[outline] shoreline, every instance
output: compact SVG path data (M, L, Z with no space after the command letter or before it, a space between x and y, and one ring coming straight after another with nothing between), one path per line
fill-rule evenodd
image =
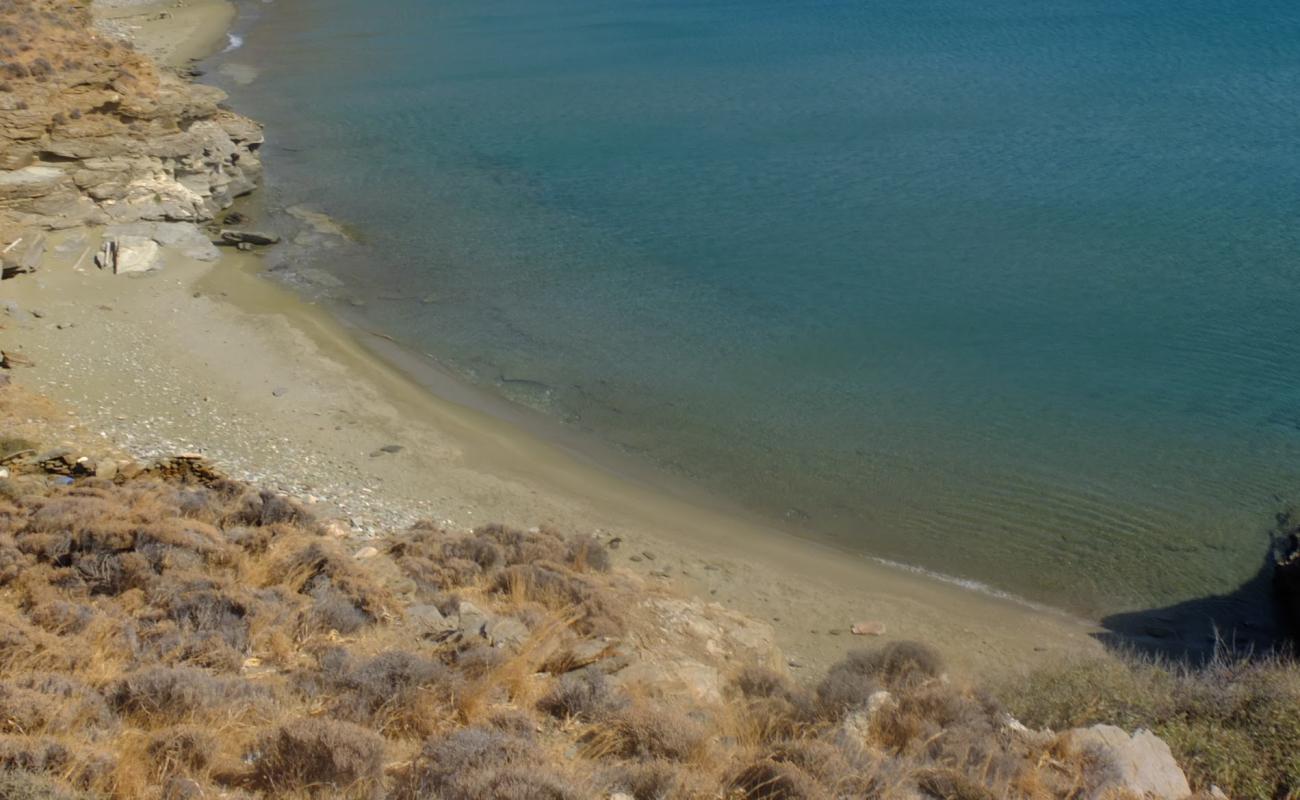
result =
M258 274L259 258L235 252L208 266L170 253L164 271L136 280L73 267L84 248L75 231L53 237L53 253L41 272L15 283L14 301L42 314L0 333L0 343L21 342L37 363L18 380L72 406L85 425L128 449L140 452L200 449L239 476L268 481L355 521L362 530L402 524L423 515L466 528L493 521L525 527L539 524L622 542L614 557L617 565L771 623L781 647L801 671L823 669L859 642L847 629L859 621L884 623L887 639L912 638L933 642L956 664L978 672L1066 657L1104 654L1095 625L1070 616L883 565L630 480L472 406L440 397L319 307ZM165 25L173 16L140 33L145 51L210 54L222 41L235 9L223 0L193 0L184 8L205 13L208 24ZM215 39L212 20L226 19Z

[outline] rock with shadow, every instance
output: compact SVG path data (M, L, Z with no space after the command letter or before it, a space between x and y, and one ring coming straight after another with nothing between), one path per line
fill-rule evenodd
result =
M1199 664L1225 651L1235 654L1266 653L1293 647L1300 613L1300 597L1300 537L1290 531L1290 539L1276 532L1257 572L1237 589L1229 593L1206 596L1159 608L1113 614L1102 619L1103 632L1096 637L1109 647Z

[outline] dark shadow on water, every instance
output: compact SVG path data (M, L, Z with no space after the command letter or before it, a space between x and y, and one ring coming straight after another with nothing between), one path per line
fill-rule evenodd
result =
M1104 632L1095 636L1108 647L1200 664L1212 657L1217 649L1240 655L1261 654L1290 649L1289 622L1281 612L1274 586L1275 556L1271 547L1257 573L1234 592L1195 599L1160 608L1110 615L1101 621Z

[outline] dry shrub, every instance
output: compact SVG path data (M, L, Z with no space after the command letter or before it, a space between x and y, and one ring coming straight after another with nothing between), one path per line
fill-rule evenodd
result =
M7 800L92 800L92 795L71 788L47 776L16 769L2 769L0 773L0 798Z
M312 597L333 592L344 598L372 623L397 610L397 603L390 591L362 570L330 543L314 542L295 550L280 562L269 574L273 582L286 584L295 592Z
M672 762L660 760L630 762L615 770L609 781L613 790L630 794L634 800L667 800L678 797L689 796L686 777L681 766Z
M180 722L218 710L225 716L234 716L270 702L269 690L239 678L221 678L193 667L153 667L130 674L116 681L107 692L108 702L118 713L138 717L155 724Z
M879 744L896 751L902 751L914 743L931 742L930 756L936 757L940 754L938 748L951 748L956 740L984 740L995 735L989 720L991 715L974 700L965 696L957 688L935 681L900 692L873 713L871 729ZM940 740L933 737L941 731L948 733Z
M59 734L75 732L87 732L110 725L112 721L112 714L102 697L91 688L73 679L56 674L26 676L0 685L0 732L26 734Z
M680 762L689 762L702 755L707 743L707 734L704 726L673 709L636 705L605 717L583 738L584 754L590 758L659 759Z
M576 800L587 796L561 775L548 767L546 760L530 737L490 727L476 726L461 729L426 743L417 759L399 778L393 795L396 800L419 800L434 797L444 800L478 800L482 798L499 798L503 800Z
M164 728L154 733L150 738L146 748L146 752L157 776L162 779L177 774L187 775L201 773L208 768L218 747L216 737L209 731L195 726L181 725Z
M892 691L904 690L921 682L937 677L942 672L942 660L932 648L915 642L895 642L873 651L860 650L849 653L843 660L831 668L817 689L818 698L824 712L831 717L838 717L851 710L865 706L872 695L881 689Z
M923 793L938 800L994 800L995 795L987 788L961 772L951 768L932 768L919 771L914 776L918 786Z
M296 502L273 492L263 490L246 492L241 499L239 507L224 520L227 524L246 525L265 527L280 524L307 527L315 524L312 515Z
M564 613L573 619L572 629L579 635L589 637L614 636L624 628L621 613L617 610L604 589L591 577L573 573L555 564L530 563L511 565L497 572L490 587L494 593L512 598L514 602L535 602L552 611Z
M311 695L336 697L330 707L334 717L369 726L389 735L411 734L426 735L442 720L437 708L446 706L458 684L458 678L441 662L403 651L387 651L367 660L355 661L343 649L333 649L322 655L318 674L304 676L303 688Z
M381 797L385 747L383 739L372 731L350 723L324 719L307 718L283 725L261 739L247 757L253 764L252 785L275 796L291 793L301 793L313 797L376 799Z
M66 746L60 742L50 738L7 735L1 735L0 740L0 769L42 773L62 773L72 762L72 754Z
M559 718L572 718L590 721L599 719L622 708L626 703L626 698L615 693L607 677L597 669L589 667L560 676L549 692L538 701L538 708L551 716Z
M608 572L612 564L608 551L600 542L590 535L580 535L571 538L566 551L564 561L573 568L579 571L587 571Z
M816 719L817 704L805 688L794 686L786 676L768 668L750 665L744 668L734 677L731 686L740 694L728 705L734 716L737 729L734 733L748 744L759 744L798 738Z
M765 758L750 764L741 769L728 781L727 786L732 795L747 800L818 800L829 797L825 790L807 773L794 764Z

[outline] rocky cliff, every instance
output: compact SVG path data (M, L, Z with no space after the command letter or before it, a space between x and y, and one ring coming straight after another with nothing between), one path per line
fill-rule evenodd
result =
M263 140L260 125L220 106L226 95L217 88L195 84L162 69L132 49L131 44L95 30L87 4L47 0L3 0L0 11L0 235L25 227L62 228L88 224L166 220L204 222L254 188L262 172L257 152Z

